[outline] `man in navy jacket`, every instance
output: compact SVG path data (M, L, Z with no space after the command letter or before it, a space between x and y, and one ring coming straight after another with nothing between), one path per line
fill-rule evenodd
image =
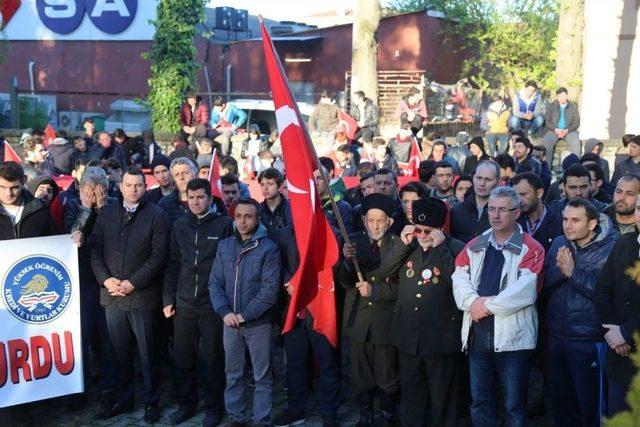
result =
M259 220L259 205L254 199L241 199L236 206L234 222L235 232L233 236L223 240L219 244L209 280L209 290L214 310L224 321L223 340L225 355L225 369L226 375L225 404L231 427L245 425L246 395L248 386L245 381L245 352L248 347L252 365L255 384L253 407L254 423L261 425L271 425L271 419L273 379L270 366L272 325L273 317L272 308L276 305L281 277L281 262L279 247L268 238L266 228Z

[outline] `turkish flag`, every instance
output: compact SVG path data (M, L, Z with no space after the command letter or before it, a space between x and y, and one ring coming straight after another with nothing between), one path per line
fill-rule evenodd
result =
M221 184L220 173L219 160L217 154L217 149L213 150L208 179L211 186L211 191L213 196L220 198L220 200L224 200L222 196Z
M338 111L338 117L339 121L338 128L344 131L346 135L349 140L353 140L358 129L358 125L355 119L345 112L340 109Z
M398 162L398 166L402 171L404 176L409 176L418 177L418 171L422 158L419 146L416 140L412 138L408 164L406 163Z
M20 6L21 2L20 0L4 0L0 2L0 14L1 16L0 29L2 29L6 26L17 10Z
M2 144L4 148L4 161L11 161L16 163L21 164L22 160L8 142L6 141Z
M284 70L263 21L261 27L266 66L276 113L276 120L281 139L296 242L299 254L300 264L290 283L293 289L283 333L290 331L294 326L298 314L305 309L312 315L314 321L313 330L324 335L335 348L338 341L335 298L332 268L339 258L338 245L321 207L320 199L315 186L314 171L318 169L317 159L307 130L289 86Z
M57 138L56 132L52 125L48 124L44 132L44 140L43 144L46 149L53 141L53 140Z

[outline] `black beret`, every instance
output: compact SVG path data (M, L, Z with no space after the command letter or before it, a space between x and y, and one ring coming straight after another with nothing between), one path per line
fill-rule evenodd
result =
M444 225L448 211L445 203L439 199L430 197L428 198L423 198L413 201L412 206L412 215L413 223L419 225L440 228Z
M389 196L379 193L374 193L365 197L362 203L362 214L364 215L368 210L373 209L377 209L381 210L389 217L393 217L394 204L393 200Z

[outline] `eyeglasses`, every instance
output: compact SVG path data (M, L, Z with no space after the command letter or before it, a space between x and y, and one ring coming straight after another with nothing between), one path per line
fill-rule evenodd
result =
M486 210L491 214L500 213L502 216L502 214L506 214L508 212L513 212L517 210L519 208L510 208L498 207L500 208L494 207L490 207Z
M421 229L416 228L415 230L414 228L414 235L425 235L425 236L430 234L431 230Z

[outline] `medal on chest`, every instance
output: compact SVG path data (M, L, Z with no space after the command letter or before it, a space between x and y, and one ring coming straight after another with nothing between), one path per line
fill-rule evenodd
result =
M408 261L406 265L407 267L406 276L407 278L411 278L414 277L415 273L413 269L413 265L412 261Z

